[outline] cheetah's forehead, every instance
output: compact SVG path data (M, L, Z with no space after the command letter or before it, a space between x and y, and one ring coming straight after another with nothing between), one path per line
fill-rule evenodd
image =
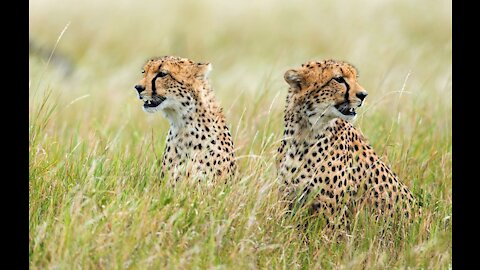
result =
M350 77L355 79L358 78L358 72L356 68L351 64L347 62L339 60L327 59L329 60L317 61L312 61L302 64L301 70L303 70L303 73L307 81L311 83L320 81L320 84L326 83L329 80L334 77L341 76Z
M191 65L195 64L195 62L187 58L185 58L174 56L161 56L159 57L154 57L146 61L145 65L160 64L165 63L178 64L182 65L183 64Z
M162 56L158 57L154 57L146 61L147 62L143 65L145 70L154 69L159 69L164 66L165 67L183 68L187 68L192 66L195 65L195 62L187 58L185 58L174 56Z
M349 63L344 61L338 60L329 59L329 60L318 61L314 62L309 62L302 65L302 67L309 69L316 68L316 69L325 70L332 70L339 71L343 73L352 73L356 75L357 73L357 69L353 65Z

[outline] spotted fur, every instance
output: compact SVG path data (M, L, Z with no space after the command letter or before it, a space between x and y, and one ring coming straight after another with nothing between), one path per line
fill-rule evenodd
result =
M277 165L278 177L281 182L283 195L291 207L304 206L308 200L308 208L317 214L323 215L327 223L327 227L334 228L338 225L348 225L351 215L357 213L359 209L366 205L374 209L377 218L381 216L393 217L395 210L409 218L414 199L408 188L402 183L388 165L376 154L363 134L350 123L356 117L356 109L362 105L367 93L357 81L357 70L349 63L333 60L304 63L301 68L288 70L285 74L285 79L290 86L287 94L284 121L285 127L282 141L278 151Z
M168 133L162 164L162 172L167 174L169 178L177 180L182 178L189 177L224 179L234 174L236 167L233 142L222 109L216 102L213 90L208 81L207 77L212 67L209 63L196 63L189 59L171 56L150 59L145 65L143 70L144 76L135 87L139 98L144 101L143 108L146 112L151 113L161 111L170 123L170 129Z

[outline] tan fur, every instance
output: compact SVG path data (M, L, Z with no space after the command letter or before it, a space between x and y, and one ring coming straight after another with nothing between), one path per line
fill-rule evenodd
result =
M187 177L225 179L235 173L236 167L233 142L222 111L215 99L214 93L207 79L208 73L211 68L210 64L196 63L186 58L169 56L150 59L144 66L144 76L136 87L143 87L139 90L139 98L145 101L144 110L153 113L161 110L170 122L170 129L168 135L162 163L162 171L172 179L176 180ZM148 107L146 102L161 102L157 107Z
M365 205L373 207L377 212L376 216L394 217L394 210L409 218L414 199L411 193L390 168L373 150L364 135L350 123L355 116L342 114L335 106L344 103L347 109L356 109L362 105L362 99L358 96L366 96L366 92L357 81L357 71L353 66L345 62L333 60L326 60L319 62L308 62L298 69L288 70L285 74L285 79L290 86L287 96L284 119L285 125L284 137L278 150L277 166L278 176L282 186L282 191L291 207L304 204L310 199L309 208L326 219L328 227L333 228L337 225L348 225L350 217ZM343 77L344 82L339 78Z

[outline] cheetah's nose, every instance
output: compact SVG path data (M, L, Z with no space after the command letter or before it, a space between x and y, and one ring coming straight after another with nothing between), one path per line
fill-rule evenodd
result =
M145 87L141 85L135 85L134 88L138 91L136 92L140 93L145 90Z
M368 94L367 92L363 91L356 94L356 95L362 102Z

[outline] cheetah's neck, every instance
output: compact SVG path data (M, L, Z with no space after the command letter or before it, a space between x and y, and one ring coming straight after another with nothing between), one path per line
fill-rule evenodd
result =
M169 120L170 126L170 134L174 137L181 136L188 133L206 133L213 132L220 129L219 127L225 123L223 112L216 106L211 106L211 103L207 106L202 102L198 102L197 106L187 111L182 112L177 110L164 110L164 115Z
M178 134L186 132L190 132L191 129L200 128L205 129L205 126L208 126L216 122L223 122L224 118L222 110L217 103L212 88L208 85L196 86L201 88L198 92L199 94L194 98L196 103L192 106L186 107L176 101L171 101L171 104L166 105L162 111L164 115L168 120L170 124L170 130L172 134ZM169 102L168 100L164 102Z

